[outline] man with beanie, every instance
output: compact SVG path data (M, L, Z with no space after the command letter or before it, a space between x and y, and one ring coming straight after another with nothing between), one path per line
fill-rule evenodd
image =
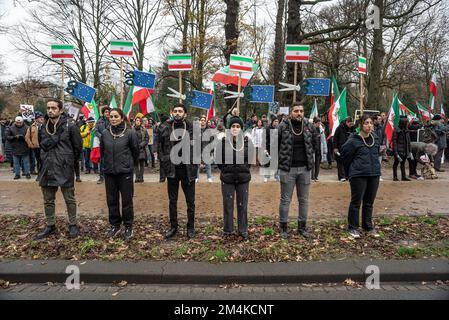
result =
M449 127L444 125L443 119L442 119L441 115L437 114L432 118L430 128L438 137L436 142L437 148L438 146L438 151L434 158L434 167L437 172L445 172L441 168L442 160L445 148L447 147L447 143L446 136L449 131Z
M25 138L28 127L21 116L17 116L15 119L15 123L11 125L7 134L7 139L10 143L12 148L15 175L14 180L20 179L20 173L23 165L23 173L27 179L31 179L30 170L30 159L29 154L30 150L28 146Z
M308 206L309 190L311 179L311 170L314 164L315 136L315 130L308 120L304 118L304 108L301 103L295 102L292 107L289 117L279 125L278 133L279 145L279 161L281 192L280 206L279 209L281 238L288 239L288 228L287 230L289 209L294 189L296 186L299 205L298 222L298 233L307 239L310 237L306 227L308 212Z
M64 112L62 100L54 99L49 99L47 103L47 113L44 124L39 132L39 143L41 150L42 167L38 176L40 186L42 190L44 201L44 208L47 221L47 225L45 229L37 235L37 239L44 239L56 232L55 209L55 200L58 187L60 187L67 207L69 222L69 238L76 238L79 234L79 230L76 224L76 204L74 182L75 163L78 162L82 152L82 140L79 129L73 119L67 116Z
M161 126L158 138L158 149L161 166L167 179L167 183L169 202L170 229L166 232L165 239L172 239L176 234L178 229L177 206L179 187L179 182L186 197L187 206L187 215L188 219L187 228L187 236L190 240L195 237L194 223L195 217L195 179L197 178L198 166L193 164L193 144L191 143L193 135L193 129L192 124L186 121L187 115L186 107L182 104L178 104L174 106L172 113L173 117L165 124ZM171 152L174 147L182 149L177 152L177 159L171 159ZM186 144L190 150L190 155L183 154ZM179 163L173 161L181 159Z

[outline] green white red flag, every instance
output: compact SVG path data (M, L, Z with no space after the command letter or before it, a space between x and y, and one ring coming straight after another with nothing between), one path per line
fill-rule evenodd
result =
M396 92L394 92L393 95L392 103L388 114L387 121L387 122L385 126L385 132L388 144L391 148L392 144L392 140L393 134L394 129L398 126L400 115L400 103Z
M243 56L239 55L231 54L230 59L229 71L240 72L247 72L249 73L253 72L253 66L254 62L252 57Z
M311 112L310 115L309 119L314 119L314 118L319 116L318 112L317 101L315 97L314 102L314 104Z
M428 108L427 108L423 106L418 102L417 103L417 107L419 114L420 114L423 121L426 122L430 120L431 115Z
M330 128L330 137L333 137L337 128L343 120L347 118L348 117L346 101L346 88L344 88L337 100L331 107L329 110L328 115L329 122Z
M366 74L367 68L366 58L361 56L359 56L358 61L358 70L359 74Z
M132 115L132 106L139 104L140 112L144 115L155 111L154 102L154 98L149 89L136 86L131 86L125 103L123 111L129 121Z
M310 45L306 45L300 44L297 45L293 44L287 44L286 46L285 61L288 62L296 62L305 63L309 62L310 56Z
M432 77L429 88L430 93L429 104L430 112L433 112L435 107L435 100L437 92L437 84L436 86L437 78L436 71L433 71Z
M73 60L74 58L74 45L64 44L52 44L51 47L51 55L52 59L57 60Z
M87 103L87 101L81 109L81 112L86 120L89 118L94 118L96 122L97 121L99 120L100 114L97 106L95 101L94 99L91 103Z
M174 54L168 55L167 60L168 58L168 70L171 71L188 71L192 70L192 58L191 54L183 53L181 54Z
M133 42L132 41L122 40L111 40L110 45L110 55L116 57L123 57L128 58L133 56L134 46Z
M209 120L216 116L216 103L215 88L215 84L214 81L211 88L208 93L213 95L213 98L210 107L208 111L207 118L207 120Z
M223 84L224 85L229 85L231 84L238 85L238 81L239 79L238 74L230 72L230 66L226 66L215 72L211 80L214 82ZM241 73L241 83L242 87L246 87L253 76L255 72L257 72L259 65L257 64L253 64L252 71L253 72L247 72Z
M116 109L118 108L116 100L115 95L113 95L109 106L112 109Z

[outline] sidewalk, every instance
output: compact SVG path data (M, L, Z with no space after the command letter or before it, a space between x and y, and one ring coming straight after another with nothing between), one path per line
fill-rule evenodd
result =
M80 280L85 283L110 283L124 281L128 283L143 284L227 284L235 283L242 284L287 284L310 283L341 283L348 279L358 282L364 282L370 274L364 275L367 267L373 265L380 269L380 282L409 282L444 281L449 280L449 260L410 260L406 261L394 260L354 260L323 262L280 263L227 263L219 264L184 262L111 262L89 261L64 261L60 260L38 261L15 260L0 262L0 279L11 282L26 283L64 283L69 275L65 273L67 266L72 265L78 266L80 270Z

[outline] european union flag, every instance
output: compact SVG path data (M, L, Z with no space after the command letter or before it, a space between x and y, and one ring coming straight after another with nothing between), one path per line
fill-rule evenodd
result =
M327 96L329 95L330 87L330 79L322 78L307 78L303 80L308 83L307 88L304 92L305 95L318 96Z
M133 73L134 74L133 79L134 85L140 87L147 88L154 91L155 87L155 85L156 75L151 73L141 71L137 70L134 70Z
M273 103L274 101L274 86L268 85L253 85L251 86L252 94L251 92L250 102L257 103Z
M74 97L78 99L88 103L92 102L93 99L96 92L96 89L85 84L77 81L72 80L68 82L67 87L65 91Z
M212 103L213 97L213 95L211 94L195 90L193 90L192 93L192 97L191 106L193 107L205 109L209 109Z

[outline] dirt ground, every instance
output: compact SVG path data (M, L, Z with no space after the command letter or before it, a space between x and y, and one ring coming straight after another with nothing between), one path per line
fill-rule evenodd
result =
M439 179L432 181L392 182L390 167L384 168L383 181L380 186L375 204L375 214L381 215L388 214L396 215L401 214L420 215L429 213L436 214L449 215L449 166L445 163L446 172L439 174ZM336 181L336 169L330 170L321 170L320 182L313 182L311 187L309 217L313 218L332 217L345 217L349 203L350 195L349 183L343 183ZM17 181L12 180L13 175L9 169L4 166L0 170L0 214L34 214L43 212L43 207L41 191L34 179L28 181L23 178ZM168 208L167 187L165 183L158 183L159 177L156 171L148 170L145 176L145 184L135 184L135 193L134 206L136 215L168 216ZM250 186L249 209L249 216L277 216L278 212L280 193L280 185L272 179L268 183L264 183L262 178L255 170ZM104 185L96 185L97 175L86 175L82 174L83 183L76 183L76 195L79 213L85 215L102 216L107 217L107 210ZM196 186L196 209L197 217L218 216L222 215L222 202L218 171L214 171L214 182L208 183L203 173L199 182ZM56 208L58 215L65 215L65 206L60 192L58 192ZM186 207L183 194L181 191L178 206L180 217L185 217ZM297 203L296 199L292 202L290 217L295 218L297 210Z

